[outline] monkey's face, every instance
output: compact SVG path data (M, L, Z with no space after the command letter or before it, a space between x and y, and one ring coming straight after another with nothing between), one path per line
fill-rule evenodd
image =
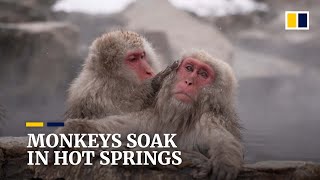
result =
M135 74L136 74L139 80L142 81L152 77L155 75L154 71L149 64L147 58L146 52L142 49L133 49L135 50L130 50L126 53L124 61L125 66L126 66Z
M174 98L185 103L191 103L197 100L198 95L202 88L208 86L214 82L215 77L215 73L213 69L209 65L204 62L194 58L188 57L182 61L182 62L177 71L176 81L172 91Z

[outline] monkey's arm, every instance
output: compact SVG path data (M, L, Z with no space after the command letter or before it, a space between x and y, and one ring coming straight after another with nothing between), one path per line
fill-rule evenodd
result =
M65 122L65 126L56 130L55 133L59 134L76 133L120 133L120 134L135 130L137 126L138 126L137 121L130 120L130 116L122 115L124 116L110 116L102 119L94 120L70 119Z
M144 109L150 106L153 102L159 90L162 85L163 80L173 71L174 71L178 68L180 61L175 61L174 63L169 66L164 70L158 73L156 76L149 80L147 80L135 91L138 92L134 94L135 98L139 99L143 101L143 105L141 109Z
M151 86L155 92L158 92L161 86L163 81L167 76L168 75L173 71L177 70L178 66L179 68L180 61L176 61L174 62L164 70L160 72L153 78L152 77Z
M212 164L212 175L214 179L224 179L228 180L235 179L241 168L243 161L243 147L239 141L229 132L219 124L213 122L208 118L204 118L207 120L202 120L199 126L201 128L199 141L198 143L200 147L204 148Z

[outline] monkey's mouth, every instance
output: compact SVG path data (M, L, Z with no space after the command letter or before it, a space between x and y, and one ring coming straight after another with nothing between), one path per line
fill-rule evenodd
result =
M190 95L184 92L180 91L176 92L174 92L174 94L175 98L181 101L186 102L193 102L194 100Z

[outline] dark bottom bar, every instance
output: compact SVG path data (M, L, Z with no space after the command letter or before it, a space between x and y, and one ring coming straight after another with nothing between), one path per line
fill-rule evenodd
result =
M57 127L64 126L64 122L47 122L47 127Z

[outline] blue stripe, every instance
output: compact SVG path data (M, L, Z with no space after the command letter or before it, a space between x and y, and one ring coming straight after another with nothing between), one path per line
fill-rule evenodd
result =
M299 13L298 16L298 27L301 28L299 27L304 28L305 26L305 29L308 25L307 17L307 13Z
M47 127L57 127L64 126L64 122L47 122Z

